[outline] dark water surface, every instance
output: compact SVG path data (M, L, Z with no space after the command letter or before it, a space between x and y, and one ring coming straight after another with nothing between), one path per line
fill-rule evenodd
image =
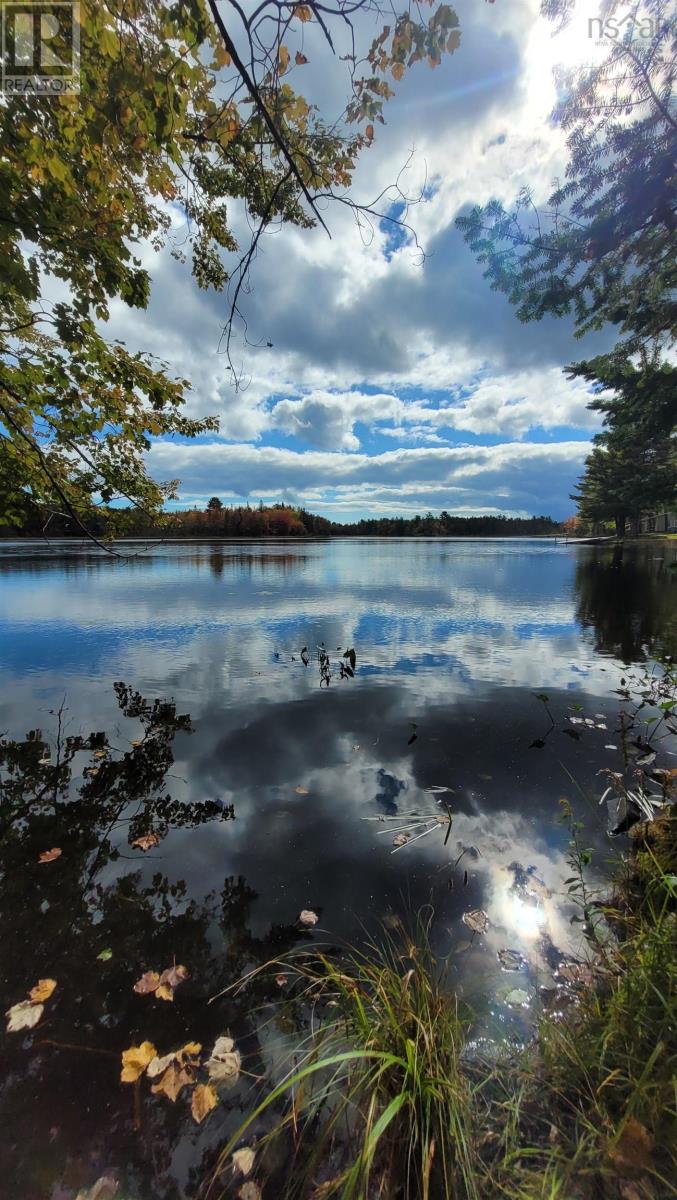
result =
M654 651L674 651L677 634L677 545L659 542L618 551L526 540L339 540L328 542L166 544L121 562L73 545L0 544L0 729L5 739L0 844L1 997L4 1012L43 977L59 984L35 1029L1 1035L0 1191L7 1200L67 1200L108 1172L130 1200L166 1200L197 1196L219 1145L247 1109L253 1081L245 1075L200 1127L191 1120L188 1089L175 1102L119 1081L121 1051L148 1038L162 1054L195 1040L207 1049L224 1032L235 1037L251 1075L264 1073L272 1039L258 1030L252 998L206 1001L245 970L301 942L353 940L429 903L435 908L434 943L450 959L454 979L478 1011L478 1037L515 1037L561 955L580 952L580 939L562 896L569 832L560 819L560 797L573 802L600 872L619 844L608 839L599 770L618 765L617 688L627 666ZM132 991L142 973L177 961L191 972L169 1003ZM393 853L393 824L364 819L413 813L453 818ZM488 912L489 931L473 938L461 915L477 908ZM507 975L495 956L507 947L525 955L525 969ZM304 933L296 920L304 908L319 913L318 929ZM341 677L342 652L356 649L356 677ZM176 707L146 708L116 681L149 700L173 701ZM329 654L331 683L321 687L319 647ZM130 843L151 831L160 841L145 852ZM524 1010L506 999L514 987L524 993ZM274 984L262 983L255 1003L266 1001ZM39 863L41 852L60 848L53 862Z

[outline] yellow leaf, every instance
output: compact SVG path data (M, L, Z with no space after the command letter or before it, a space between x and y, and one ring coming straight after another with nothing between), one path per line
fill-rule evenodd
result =
M191 1042L184 1045L177 1053L178 1057L196 1057L201 1053L202 1045L196 1042Z
M156 989L154 994L157 999L161 999L167 1001L173 1001L173 988L167 983L161 983Z
M297 5L293 11L293 15L303 22L306 23L312 20L312 10L306 5Z
M121 1082L133 1083L139 1078L153 1058L157 1056L156 1050L151 1042L145 1041L139 1046L133 1046L122 1052L122 1063Z
M400 62L397 62L393 64L391 71L393 77L396 81L400 81L404 74L405 69L404 64Z
M215 58L215 65L220 68L230 66L232 60L230 54L222 44L219 44L216 51Z
M289 51L285 45L279 46L278 58L280 74L284 74L288 67L290 58Z
M161 1078L151 1088L152 1092L166 1095L174 1103L184 1086L192 1085L194 1081L194 1075L191 1069L184 1066L180 1066L173 1060L164 1072Z
M30 1001L35 1004L41 1003L49 999L57 986L57 981L48 978L46 979L39 979L38 984L31 989L29 993Z
M137 994L143 995L157 991L160 980L160 976L158 972L154 971L149 971L144 973L140 979L134 984L133 989Z
M191 1110L193 1117L197 1123L201 1123L205 1117L218 1103L218 1097L214 1088L208 1084L199 1084L194 1090L191 1103Z

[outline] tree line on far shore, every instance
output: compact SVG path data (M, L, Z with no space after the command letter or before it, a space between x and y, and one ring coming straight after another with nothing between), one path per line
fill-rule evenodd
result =
M438 514L428 512L422 516L366 518L352 523L335 522L302 508L284 504L227 506L216 496L211 498L205 507L167 512L159 519L148 520L138 509L116 510L114 514L114 533L129 537L196 538L229 538L335 536L489 536L536 536L561 534L566 526L546 515L524 518L502 515L460 516L443 511ZM46 513L33 506L26 509L22 523L0 529L6 536L44 536ZM67 516L49 520L48 537L82 536ZM107 511L100 508L95 519L94 533L100 539L111 535L111 529Z

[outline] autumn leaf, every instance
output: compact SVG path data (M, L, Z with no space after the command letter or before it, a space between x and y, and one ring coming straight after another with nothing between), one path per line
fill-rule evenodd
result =
M154 971L147 971L142 976L133 986L133 990L138 994L143 995L155 992L158 988L160 983L160 976L158 972Z
M286 46L280 44L278 55L279 70L281 75L285 73L289 64L289 51Z
M33 1003L29 1000L24 1000L11 1007L6 1013L8 1019L7 1032L18 1032L24 1029L31 1029L38 1023L44 1013L44 1005Z
M295 61L296 65L305 65L308 63L308 59L301 51L297 51L295 55Z
M156 1094L164 1094L174 1103L182 1088L194 1084L195 1078L193 1070L188 1065L180 1065L176 1060L176 1055L171 1055L171 1061L159 1080L152 1086L151 1091Z
M215 65L219 68L228 67L231 63L231 55L221 43L217 47L215 55Z
M299 785L295 789L296 794L303 795L309 795L309 790Z
M151 1042L145 1041L139 1046L133 1046L122 1052L122 1061L121 1082L130 1083L136 1082L148 1065L157 1055L156 1049Z
M297 5L293 11L293 15L301 21L306 23L312 20L312 10L306 5Z
M298 918L298 922L305 927L311 927L316 925L319 919L318 915L312 910L302 910Z
M255 1159L255 1151L247 1147L234 1152L232 1156L232 1167L234 1172L239 1172L245 1177L251 1173Z
M489 923L487 914L482 910L474 910L462 914L462 922L475 933L484 933L488 927Z
M286 986L287 980L287 976L281 973L275 976L275 982L278 987L282 988Z
M210 1080L213 1084L220 1085L225 1083L232 1084L237 1080L241 1065L241 1057L239 1052L235 1047L233 1039L227 1036L220 1036L215 1043L211 1055L206 1064Z
M394 79L399 82L402 78L404 74L405 68L404 64L400 62L395 62L392 67L391 72Z
M156 1056L149 1062L146 1073L151 1078L155 1078L162 1074L172 1063L176 1061L176 1052L172 1052L161 1057Z
M407 843L410 838L410 834L404 832L396 835L393 839L393 845L397 847L403 846Z
M49 999L53 993L57 985L55 980L47 978L48 979L39 979L38 983L29 992L29 998L32 1004L40 1004Z
M161 839L158 834L152 832L147 834L143 835L132 841L131 846L140 848L144 852L158 845Z
M260 1187L253 1181L248 1181L243 1184L237 1194L239 1200L261 1200L262 1196Z
M55 847L49 850L41 852L37 861L41 864L51 863L60 857L62 853L62 849Z
M201 1123L208 1114L218 1103L218 1097L216 1092L212 1086L208 1084L199 1084L194 1089L191 1101L191 1111L194 1119L197 1123Z
M365 135L369 142L373 141L374 135L374 125L370 123L366 126L365 131Z

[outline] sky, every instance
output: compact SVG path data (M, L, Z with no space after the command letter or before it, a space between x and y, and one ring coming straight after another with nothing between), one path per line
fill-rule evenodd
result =
M461 46L433 72L423 63L407 72L354 176L353 196L367 202L400 176L400 186L411 196L424 196L408 213L426 259L413 240L383 223L360 230L347 207L331 203L322 211L332 237L323 230L274 229L263 240L242 305L251 346L238 339L232 355L243 384L235 389L221 340L228 309L227 296L199 290L186 267L166 252L143 251L153 279L151 304L143 315L115 303L108 332L165 359L172 370L192 380L189 415L218 415L219 431L194 441L156 440L147 462L156 479L180 479L178 506L202 505L213 494L227 503L289 501L339 521L419 512L548 514L560 520L575 511L570 496L599 423L584 383L565 379L563 366L604 349L609 339L598 333L577 341L566 318L522 325L505 297L492 291L454 223L464 208L496 197L508 205L526 184L543 203L566 165L565 137L550 117L556 100L555 65L573 66L595 55L584 11L559 36L539 14L538 0L458 0ZM307 63L289 78L331 118L339 114L347 97L345 65L334 59L312 25L302 26ZM234 201L229 216L243 246L248 235L243 213ZM357 31L365 50L378 27L367 18ZM178 236L182 217L173 214Z

